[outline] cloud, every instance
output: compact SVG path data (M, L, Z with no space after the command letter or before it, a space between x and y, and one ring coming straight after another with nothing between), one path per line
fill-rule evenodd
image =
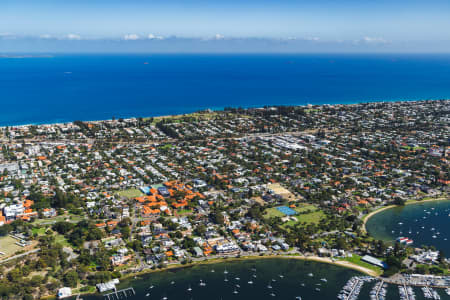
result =
M365 36L367 37L363 37L362 42L366 43L367 44L385 44L389 42L383 38L379 37L371 37Z
M122 38L125 40L138 40L140 39L139 35L135 34L127 34Z
M49 39L53 38L51 35L47 34L43 34L39 36L41 39Z
M219 40L226 38L224 36L220 34L216 34L214 37L214 39Z
M0 31L0 38L3 39L16 39L16 36L14 34L6 32L1 33Z
M71 34L67 34L65 37L66 39L73 40L81 40L81 36L80 35L69 33Z
M165 38L162 36L155 36L154 34L150 34L146 37L151 40L157 39L155 40L161 40Z

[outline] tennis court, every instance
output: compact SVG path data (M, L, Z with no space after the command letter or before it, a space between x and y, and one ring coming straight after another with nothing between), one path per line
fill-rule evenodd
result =
M296 214L298 213L294 210L290 208L285 206L280 206L282 207L277 207L277 211L278 210L282 213L288 216L291 216Z

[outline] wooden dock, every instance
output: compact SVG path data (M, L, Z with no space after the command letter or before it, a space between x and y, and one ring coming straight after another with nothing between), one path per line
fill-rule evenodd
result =
M135 295L135 292L133 287L129 287L129 288L122 289L120 290L116 290L113 292L103 295L106 299L111 300L125 299L126 298L132 295Z

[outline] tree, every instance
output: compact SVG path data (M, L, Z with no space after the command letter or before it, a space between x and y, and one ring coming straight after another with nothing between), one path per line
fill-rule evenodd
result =
M68 222L61 221L56 223L52 226L52 229L61 234L65 234L72 230L74 227L74 225L73 224Z
M128 239L130 237L131 233L131 231L129 227L127 226L125 227L121 227L120 230L121 233L123 238L126 239Z
M218 211L213 214L212 213L212 217L215 223L221 225L223 225L225 220L223 215L222 212Z
M395 197L394 199L394 203L395 205L404 206L406 202L405 200L399 197Z
M72 271L67 272L64 276L63 280L66 285L72 287L76 287L78 283L78 278L79 280L78 273L74 270L70 270Z

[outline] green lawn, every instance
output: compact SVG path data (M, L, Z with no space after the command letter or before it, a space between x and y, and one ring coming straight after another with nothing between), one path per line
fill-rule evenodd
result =
M177 213L178 215L182 215L191 214L192 212L193 211L189 209L185 209L183 210L178 210Z
M33 224L38 225L46 225L62 221L66 221L66 219L73 223L77 223L82 220L83 220L83 216L77 215L61 215L53 218L49 218L37 219L33 222Z
M370 264L365 262L361 261L361 256L360 256L353 254L353 256L352 257L340 258L338 259L341 260L347 261L360 266L363 267L370 269L378 273L378 274L382 274L382 270L381 268Z
M300 213L310 210L314 211L318 209L317 208L315 205L309 204L305 204L295 208L294 210Z
M283 224L283 227L290 226L300 222L303 222L307 224L312 224L310 223L318 224L321 219L325 217L325 215L322 210L319 210L315 205L309 204L299 204L294 210L298 212L299 214L293 217L297 219L297 221L289 221ZM267 219L274 217L284 217L285 215L279 211L276 207L266 209L264 217ZM308 213L303 213L307 211L312 211Z
M61 244L63 246L71 247L70 243L67 240L64 236L55 232L54 235L55 241L57 244ZM49 232L54 232L49 228L51 227L43 227L41 228L33 228L32 231L33 234L37 233L40 236L45 235L48 229Z
M128 190L118 191L116 194L122 197L131 198L129 199L134 198L144 196L144 193L137 189L126 189Z
M283 217L284 215L283 213L279 211L276 207L272 207L274 208L270 208L266 209L264 217L268 219L270 218L277 217Z
M55 237L55 243L62 245L62 246L71 247L70 243L67 240L64 236L60 234L56 234Z
M44 235L47 229L48 228L43 227L41 228L33 228L32 231L33 234L38 234L39 236Z
M321 219L325 217L325 215L322 210L318 210L310 213L298 215L297 218L300 222L309 223L313 223L317 224L319 223Z

